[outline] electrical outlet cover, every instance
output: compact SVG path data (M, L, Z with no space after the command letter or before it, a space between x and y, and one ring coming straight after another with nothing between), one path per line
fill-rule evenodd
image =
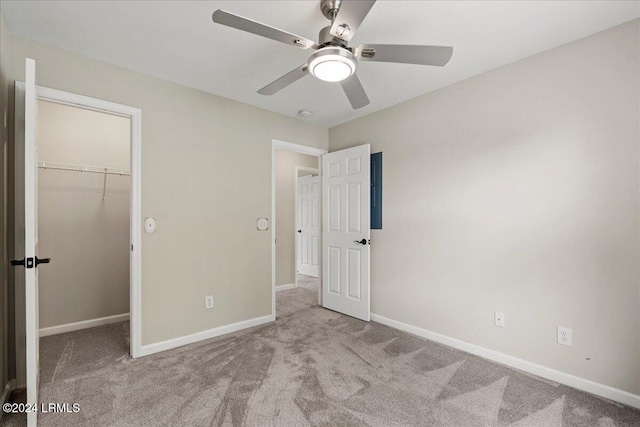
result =
M205 299L205 308L208 309L212 309L214 306L214 297L212 296L206 296Z
M494 322L496 326L503 327L505 327L505 317L504 313L499 312L495 312L494 318Z
M558 344L564 345L567 346L572 346L572 331L570 328L562 327L559 326L557 329L557 340Z

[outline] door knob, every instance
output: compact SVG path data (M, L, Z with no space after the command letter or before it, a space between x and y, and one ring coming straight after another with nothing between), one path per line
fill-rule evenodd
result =
M297 230L298 233L301 233L301 230Z
M22 266L27 268L31 268L36 267L40 264L46 264L50 263L51 259L52 258L44 258L40 259L36 256L34 262L34 258L24 258L20 260L11 260L10 262L12 266Z
M363 238L363 239L359 241L357 240L356 240L353 242L361 245L365 245L367 244L367 240Z
M40 264L46 264L50 263L51 259L52 258L44 258L40 259L37 257L35 257L35 266L37 266Z
M24 258L20 260L10 260L11 266L25 266L25 260Z

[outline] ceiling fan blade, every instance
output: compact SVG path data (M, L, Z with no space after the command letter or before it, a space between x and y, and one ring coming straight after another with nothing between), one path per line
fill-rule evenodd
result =
M453 52L453 47L410 45L396 45L374 44L361 44L358 49L358 56L360 60L370 61L402 63L437 66L443 66L447 64L451 57Z
M213 13L212 18L214 22L261 36L304 49L312 48L317 49L317 44L311 40L261 23L253 20L218 9Z
M364 107L370 103L369 99L359 79L355 73L352 76L340 82L343 89L353 108L354 109L358 109Z
M271 83L267 85L258 91L259 94L266 95L272 95L274 94L308 74L308 69L307 64L303 64L303 65L293 70Z
M334 36L346 41L350 41L353 37L364 19L374 4L376 0L342 0L337 14L330 29L330 33Z

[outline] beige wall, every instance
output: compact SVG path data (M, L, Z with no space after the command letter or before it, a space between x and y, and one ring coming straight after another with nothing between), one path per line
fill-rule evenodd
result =
M271 216L271 142L274 138L326 149L328 145L328 130L301 121L113 66L28 40L11 37L10 79L24 79L24 57L36 59L38 84L48 87L142 108L142 218L153 215L157 220L157 232L142 235L142 344L149 344L244 320L271 314L271 233L256 231L256 218ZM215 309L204 310L205 295L215 295Z
M312 168L318 168L318 157L281 149L276 149L276 276L276 286L295 283L295 273L296 269L295 260L295 204L296 166L300 166Z
M40 328L55 326L129 312L129 176L107 175L105 201L103 197L104 175L90 173L40 169L38 179L39 195L39 253L52 259L52 263L39 269L40 292L39 296ZM130 119L39 100L38 111L39 160L44 161L122 169L130 169Z
M634 393L640 393L639 160L639 20L528 58L329 130L331 151L369 142L373 151L384 152L384 229L372 231L372 312L377 314ZM555 344L557 325L573 328L573 348ZM493 326L493 311L505 312L506 328Z
M38 160L43 161L95 166L128 170L130 166L130 119L125 117L39 100L38 105Z
M0 8L0 389L4 389L6 383L12 376L13 370L10 364L9 342L12 338L9 311L9 290L7 276L7 267L8 259L6 242L6 212L7 206L6 199L7 195L6 188L7 178L6 155L8 147L8 128L7 124L8 116L8 63L6 59L9 55L9 37L6 25Z

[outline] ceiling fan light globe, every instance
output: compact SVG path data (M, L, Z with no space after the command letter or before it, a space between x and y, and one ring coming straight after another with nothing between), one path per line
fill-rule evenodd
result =
M319 62L313 69L314 76L324 81L331 82L338 82L347 78L353 74L353 68L345 62L340 60L324 60L326 61Z
M337 47L330 47L321 49L312 55L309 62L309 71L318 79L329 82L338 82L346 79L355 73L356 69L356 60L352 53L345 49Z

